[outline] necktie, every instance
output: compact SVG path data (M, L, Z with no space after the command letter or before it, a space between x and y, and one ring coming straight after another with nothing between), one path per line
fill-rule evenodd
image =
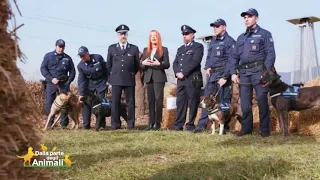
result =
M122 45L122 50L125 51L125 47L126 46Z

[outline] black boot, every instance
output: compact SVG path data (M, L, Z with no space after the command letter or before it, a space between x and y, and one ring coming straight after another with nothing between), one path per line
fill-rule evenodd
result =
M148 131L153 130L154 126L154 124L152 123L150 124L149 125L149 126L146 130Z
M154 130L159 130L161 128L161 124L159 123L155 123L153 127Z

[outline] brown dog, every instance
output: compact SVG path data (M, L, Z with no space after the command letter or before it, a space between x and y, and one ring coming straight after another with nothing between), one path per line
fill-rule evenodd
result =
M265 87L269 88L269 94L271 98L271 102L277 113L279 121L281 131L283 136L287 136L289 132L289 124L288 113L291 111L299 111L312 108L320 107L320 86L308 87L299 87L303 84L295 85L291 86L281 81L280 76L276 72L272 71L265 71L262 75L260 82Z
M48 129L48 125L50 120L54 115L58 115L58 116L54 118L54 122L51 126L50 128L52 129L59 120L60 122L60 117L64 114L68 114L68 118L72 120L74 123L74 125L72 125L71 129L75 128L78 129L79 127L79 115L81 110L81 106L75 104L76 100L76 97L70 92L65 93L67 94L63 93L59 94L55 99L51 107L44 130L46 130Z
M230 104L226 105L224 105L220 104L218 99L216 97L218 96L214 93L210 93L207 97L206 95L201 102L200 101L199 107L204 108L206 108L208 114L208 118L211 123L212 123L211 128L211 135L215 135L215 121L218 121L220 126L219 133L219 135L223 135L225 132L224 128L225 120L226 119L230 119L234 117L239 121L240 121L242 117L242 113L239 98L239 88L235 85L233 83L232 88L232 99Z

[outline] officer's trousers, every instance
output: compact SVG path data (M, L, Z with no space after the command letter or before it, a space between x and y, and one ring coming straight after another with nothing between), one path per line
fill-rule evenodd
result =
M83 124L84 128L88 129L90 128L91 120L91 107L89 106L85 103L83 103L83 109L82 113L83 119ZM97 96L101 98L105 98L106 90L106 86L105 88L99 89L99 92L97 89ZM100 124L99 127L105 128L105 117L100 117L101 119L99 120ZM91 90L91 93L94 93L94 90Z
M52 105L56 97L56 93L59 92L59 88L62 91L68 91L69 89L70 88L68 84L60 83L57 85L53 84L50 82L49 81L46 85L45 96L45 110L47 115L49 115L51 108ZM60 122L61 126L66 126L69 124L69 120L67 115L63 115L61 116L61 120ZM50 119L49 123L49 126L53 124L55 115Z
M221 103L230 103L231 99L231 94L230 96L231 91L230 86L231 82L229 79L226 84L222 87L221 88L218 95L216 96L220 98ZM206 96L210 94L211 93L215 93L219 90L220 86L217 82L208 82L204 90L204 96ZM208 122L208 116L207 111L204 107L202 110L202 111L200 119L199 119L197 127L202 129L206 129ZM229 125L230 119L226 119L225 124L225 129L229 129Z
M126 102L128 109L128 113L127 128L130 129L134 128L135 124L135 86L120 86L112 85L112 97L111 116L111 125L112 129L120 129L121 127L120 114L120 107L122 90L124 90L125 94Z
M174 126L174 129L181 130L182 130L186 120L187 109L189 105L189 121L186 125L186 129L189 130L193 130L195 127L194 123L197 113L200 100L201 87L196 88L192 87L184 86L178 86L177 88L177 92L176 97L177 95L176 103L177 109L176 114L176 118Z
M270 113L267 95L267 89L263 87L262 86L259 82L259 81L261 77L261 72L260 74L248 75L250 76L242 75L240 73L240 100L243 116L241 122L240 120L242 127L242 131L247 132L252 132L253 128L253 122L252 103L253 89L254 87L256 93L256 97L259 109L260 127L260 131L263 132L269 133L270 131ZM252 83L252 85L245 85L249 83L249 84Z

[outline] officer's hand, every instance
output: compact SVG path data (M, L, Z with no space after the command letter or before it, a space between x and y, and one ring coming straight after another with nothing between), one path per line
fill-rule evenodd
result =
M82 101L83 96L79 96L78 101L78 103L81 103Z
M232 81L235 83L239 83L239 79L237 75L235 74L233 74L232 77Z
M227 80L223 78L220 78L218 82L218 83L220 86L221 88L227 81Z
M154 57L155 61L151 62L151 65L154 66L159 66L160 64L160 62L155 58Z
M145 59L143 62L142 60L142 64L146 66L150 66L151 64L151 60L149 58Z
M179 71L176 75L178 79L183 79L184 75L180 72Z
M53 84L58 84L59 82L60 81L56 78L53 78L52 81Z
M208 68L205 73L206 73L207 76L210 76L211 72L211 68Z

